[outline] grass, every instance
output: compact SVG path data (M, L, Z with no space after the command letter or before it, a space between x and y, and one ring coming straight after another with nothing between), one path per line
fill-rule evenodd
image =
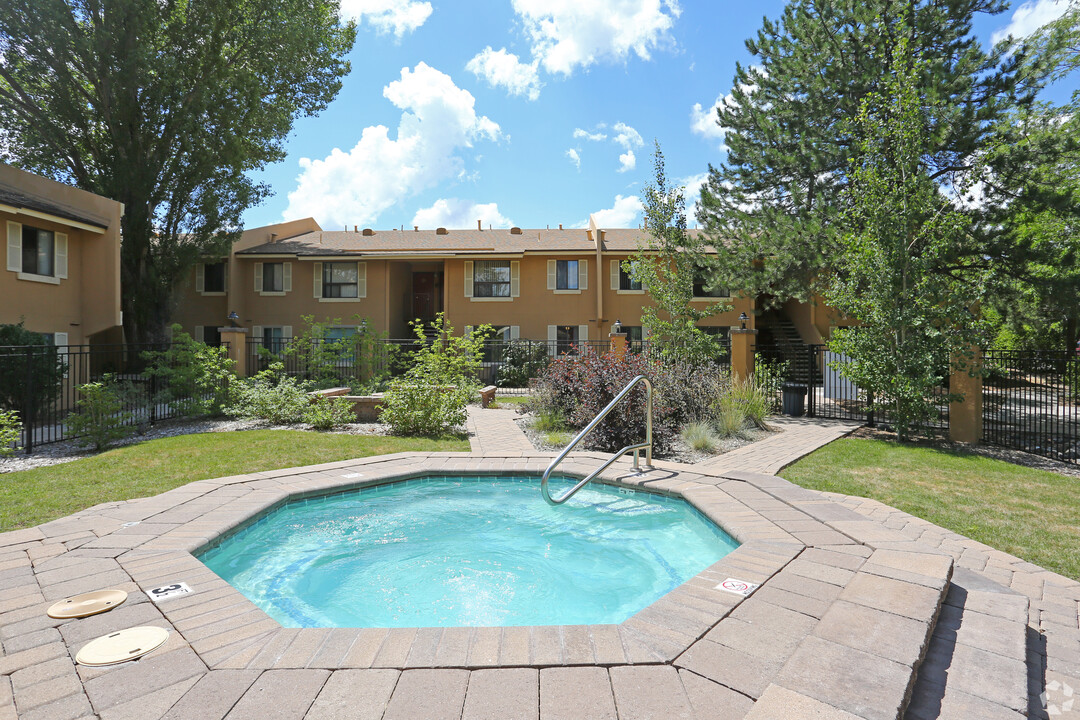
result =
M704 422L695 422L685 425L680 433L682 440L696 451L710 453L716 450L718 440L710 425Z
M1080 478L1028 468L966 452L922 446L909 446L880 440L847 438L831 443L781 472L783 477L804 487L871 498L1073 579L1080 579Z
M487 407L489 409L504 409L518 407L527 403L532 397L525 395L518 396L509 396L497 397L495 401Z
M469 451L469 441L455 437L437 439L327 434L288 430L253 430L251 431L193 434L146 441L68 463L0 475L0 532L37 525L100 503L151 496L197 480L408 451Z
M541 436L545 444L549 446L565 446L573 439L574 435L568 431L558 430L541 431Z

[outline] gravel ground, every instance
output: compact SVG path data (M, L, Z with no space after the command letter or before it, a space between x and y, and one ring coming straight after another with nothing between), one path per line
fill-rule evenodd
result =
M731 437L720 439L717 453L701 453L688 446L679 439L676 439L673 453L664 456L656 455L657 459L688 464L693 464L711 459L731 450L751 444L782 430L765 431L756 429L748 431L746 438L739 438ZM532 428L532 415L528 414L514 420L525 434L536 449L545 452L560 452L565 446L553 446L544 442L543 435Z
M196 433L275 429L312 430L309 425L275 425L262 421L226 419L200 419L196 420L173 420L160 422L141 434L137 434L116 443L111 447L120 447L148 440ZM73 440L37 446L30 455L20 450L14 456L0 459L0 474L65 463L95 455L96 451L78 447ZM343 426L330 432L338 434L373 435L389 435L388 426L378 423L356 423Z

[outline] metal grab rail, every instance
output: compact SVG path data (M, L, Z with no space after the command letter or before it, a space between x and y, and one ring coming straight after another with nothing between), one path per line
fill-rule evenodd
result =
M633 468L639 471L639 450L646 449L646 461L644 467L647 471L652 469L652 427L653 387L651 382L645 375L638 375L577 435L548 467L543 474L541 485L542 496L551 505L562 504L627 452L634 450ZM644 443L626 446L617 452L600 467L578 483L560 498L553 498L548 489L549 476L575 446L604 419L613 408L637 385L645 382L647 393L646 424L646 435Z

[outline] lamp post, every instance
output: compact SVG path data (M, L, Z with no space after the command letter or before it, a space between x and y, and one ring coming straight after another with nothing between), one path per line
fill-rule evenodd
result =
M745 312L742 312L738 319L740 321L742 330L746 330L746 324L749 318Z

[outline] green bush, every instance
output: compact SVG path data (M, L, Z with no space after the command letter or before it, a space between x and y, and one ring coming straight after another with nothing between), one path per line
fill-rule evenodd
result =
M229 403L230 386L237 379L234 372L235 362L229 359L227 347L212 347L191 338L178 323L172 326L173 339L168 349L161 351L148 351L142 355L149 364L145 374L156 379L159 386L157 402L166 402L182 416L221 415Z
M93 446L94 450L102 451L114 442L125 438L134 433L135 414L125 409L126 402L134 391L129 383L116 382L107 374L102 381L88 383L78 386L79 398L76 402L77 410L68 416L66 422L67 430L75 439L76 444L82 447Z
M273 362L267 369L260 372L254 377L235 382L232 394L232 403L224 409L227 415L247 420L262 420L277 424L295 424L305 420L305 413L309 410L311 383L286 374L281 362Z
M746 420L761 429L768 429L765 420L772 410L776 396L767 383L760 383L753 376L750 380L733 382L730 391L719 399L718 408L718 418L726 412L736 412L727 408L736 407Z
M732 394L728 393L718 401L714 414L714 423L718 433L722 437L744 437L747 423L747 414L741 405L733 400Z
M421 345L413 355L413 364L403 376L392 381L385 395L379 420L390 425L394 435L440 435L465 425L467 404L479 396L478 372L480 368L483 339L492 330L487 324L463 336L453 336L453 327L446 324L441 312L431 326L435 332L435 337L428 342L421 322L413 323L414 331Z
M22 424L19 418L18 412L13 410L7 411L0 410L0 457L12 456L18 448L18 443L21 436Z
M683 427L679 435L685 443L696 451L710 453L715 451L717 446L717 439L711 426L705 422L692 422Z
M303 415L304 422L310 424L315 430L326 430L357 422L352 401L341 398L334 398L318 395L309 404Z
M498 387L523 388L528 386L528 382L539 375L547 364L547 353L546 346L542 343L532 343L526 340L513 340L502 349L502 362L499 366L496 381Z
M564 416L560 410L556 408L546 407L538 407L535 411L535 416L532 423L532 427L538 432L563 431L567 430L567 424Z
M25 329L22 322L15 324L0 325L0 349L0 373L0 409L18 410L21 417L33 417L40 409L57 398L66 369L63 357L57 349L48 344L43 335Z

